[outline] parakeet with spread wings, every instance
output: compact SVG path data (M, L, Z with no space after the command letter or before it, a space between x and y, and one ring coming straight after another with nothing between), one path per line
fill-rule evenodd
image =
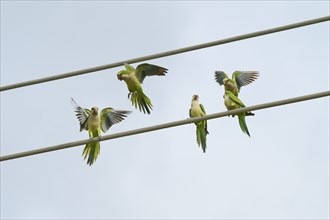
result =
M242 86L245 86L255 81L259 76L259 72L257 71L235 71L232 75L232 79L229 78L225 72L221 71L215 71L215 78L216 82L220 84L220 86L224 85L225 91L229 91L233 93L234 95L238 97L238 93L239 93Z
M110 107L102 109L99 114L98 107L93 107L89 110L81 107L71 98L71 102L75 110L74 110L79 121L80 125L80 131L87 130L90 138L99 137L102 130L105 134L111 126L120 122L124 120L127 114L132 113L129 111L121 110L117 110ZM82 154L85 160L87 157L87 164L91 166L96 160L100 152L100 142L93 142L86 144Z
M125 64L125 70L122 70L117 73L118 80L124 80L127 85L129 91L128 98L130 98L132 104L135 108L139 108L140 111L145 113L150 114L153 107L151 101L144 93L142 88L142 84L146 76L163 76L167 73L168 69L158 66L146 63L138 65L136 69L129 64Z

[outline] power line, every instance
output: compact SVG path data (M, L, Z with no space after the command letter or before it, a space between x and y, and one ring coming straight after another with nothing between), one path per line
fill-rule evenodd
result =
M230 115L242 113L247 111L251 111L274 107L293 103L300 102L323 97L330 96L330 91L323 91L325 92L316 93L287 99L271 102L261 104L234 110L221 112L207 115L203 117L193 118L186 119L147 127L126 131L108 135L98 137L91 139L86 139L78 141L42 148L4 156L0 157L0 161L3 161L15 159L22 157L30 156L43 153L64 149L86 144L92 141L102 141L124 137L143 133L150 132L167 128L179 126L203 120L208 120L228 116Z
M0 87L0 91L4 91L32 85L61 79L76 76L94 72L112 68L121 66L125 63L130 63L130 64L144 61L159 58L173 55L187 52L205 48L219 45L233 42L265 35L283 31L301 27L323 22L330 20L330 16L313 19L291 24L264 30L241 35L214 41L186 47L168 51L151 55L126 60L104 65L85 69L74 71L56 75L23 82L13 84Z

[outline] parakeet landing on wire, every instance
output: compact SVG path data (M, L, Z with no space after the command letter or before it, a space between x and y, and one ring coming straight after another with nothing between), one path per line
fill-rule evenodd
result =
M89 110L81 107L71 98L71 102L75 110L74 110L79 121L80 125L80 131L87 130L90 138L99 137L102 130L105 134L109 128L113 125L118 123L124 120L127 115L132 112L128 111L122 110L117 110L109 107L102 109L100 114L97 107L93 107ZM92 165L96 160L100 152L100 142L93 142L86 144L82 154L85 160L87 157L87 164Z
M225 72L221 71L215 71L215 79L220 85L220 86L224 85L225 91L229 91L233 93L234 95L238 97L238 93L240 92L240 88L249 84L256 80L259 76L259 72L257 71L235 71L232 75L232 79L229 78Z

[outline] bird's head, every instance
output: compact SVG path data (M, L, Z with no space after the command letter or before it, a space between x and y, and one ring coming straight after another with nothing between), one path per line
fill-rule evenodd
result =
M228 78L224 78L223 80L223 84L226 85L229 79Z
M122 81L123 80L122 73L123 75L122 71L119 71L117 74L117 76L118 80Z
M192 100L194 100L198 101L199 100L199 96L195 94L194 96L193 94Z
M91 108L91 114L98 115L98 107L95 107L95 106Z
M122 70L118 72L117 75L118 80L122 81L123 80L128 76L130 72L126 70Z

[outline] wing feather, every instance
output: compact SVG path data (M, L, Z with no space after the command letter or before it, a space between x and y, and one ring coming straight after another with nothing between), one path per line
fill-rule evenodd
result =
M167 74L168 69L158 66L146 63L145 63L138 65L136 71L136 75L141 84L144 80L146 76L152 76L156 75L161 76L165 76L166 72Z
M127 115L131 113L131 111L117 110L116 110L112 108L105 108L104 110L103 108L100 114L101 119L100 117L101 130L105 133L111 126L120 122L124 120Z
M216 82L220 84L220 86L223 85L223 80L226 78L228 78L227 74L222 71L215 71L215 78Z
M206 114L206 112L204 107L201 103L200 106L200 107L202 111L204 114L205 116Z
M80 124L80 131L85 130L83 129L88 130L88 128L87 124L88 118L90 114L90 110L88 109L83 108L78 105L72 97L71 99L71 103L73 106L75 110L76 116Z
M209 133L207 129L207 120L205 120L204 123L204 127L206 134L210 134ZM200 106L200 107L202 111L204 114L204 116L206 116L206 112L204 107L201 103Z
M225 93L228 97L229 96L230 99L241 107L243 107L241 108L245 107L244 103L236 96L231 92L229 91L225 91Z
M236 83L239 92L242 86L245 86L255 81L259 76L259 72L257 71L235 71L233 74L232 78Z

